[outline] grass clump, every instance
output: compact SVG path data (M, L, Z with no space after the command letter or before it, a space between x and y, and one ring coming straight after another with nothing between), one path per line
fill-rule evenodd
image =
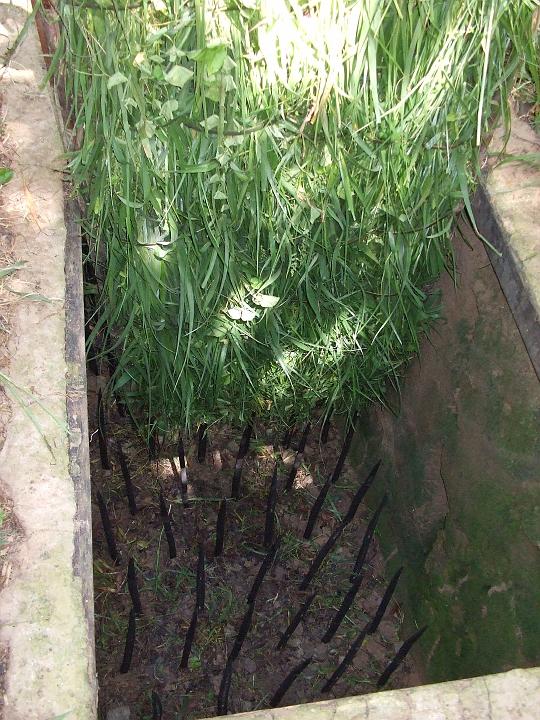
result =
M99 288L93 337L100 333L119 358L112 384L139 416L168 428L192 427L224 418L241 422L255 414L282 419L307 416L313 409L347 411L369 401L382 399L387 382L397 384L401 365L419 350L419 337L437 315L426 288L451 261L450 232L454 209L462 202L469 209L468 192L478 170L478 149L494 113L506 113L513 75L529 48L534 0L206 0L158 0L131 2L60 2L63 31L60 49L74 128L83 139L71 158L71 171L88 205L85 229L91 241Z

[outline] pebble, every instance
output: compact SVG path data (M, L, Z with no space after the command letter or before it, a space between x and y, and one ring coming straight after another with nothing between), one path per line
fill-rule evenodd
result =
M106 715L106 720L130 720L131 715L129 707L125 705L121 705L108 709Z

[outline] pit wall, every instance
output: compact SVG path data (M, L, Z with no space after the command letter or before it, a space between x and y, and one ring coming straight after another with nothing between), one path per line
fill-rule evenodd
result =
M428 683L476 676L540 664L540 385L537 373L538 296L540 274L533 271L540 258L540 174L515 163L493 171L474 200L477 227L500 252L489 252L471 230L462 226L464 237L455 236L457 288L448 275L440 281L444 317L421 348L420 357L404 374L401 397L388 397L396 413L378 407L365 417L356 451L359 469L364 470L379 456L383 460L379 478L370 500L374 507L385 491L391 500L379 528L379 539L387 556L387 576L400 564L405 566L399 595L410 631L428 622L429 629L415 650L416 661ZM516 123L513 131L522 139L529 129Z

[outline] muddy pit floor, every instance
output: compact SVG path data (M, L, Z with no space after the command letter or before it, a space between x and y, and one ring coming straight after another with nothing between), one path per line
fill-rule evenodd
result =
M226 427L210 427L206 463L198 464L196 442L185 443L188 472L189 506L183 506L178 481L163 448L157 461L149 461L147 449L128 421L111 408L108 414L108 441L112 470L102 471L98 447L96 409L97 388L104 380L89 376L91 459L94 505L94 577L100 714L104 718L110 709L125 704L137 720L151 719L151 692L156 691L162 700L164 718L200 718L214 716L222 672L241 620L247 608L246 597L266 551L263 546L266 500L276 456L278 460L281 488L291 466L301 431L296 433L290 449L274 452L272 435L262 427L256 427L244 465L241 500L227 502L227 528L224 553L214 560L215 525L221 499L230 496L232 476L241 433ZM276 533L282 538L278 555L257 596L252 626L237 661L230 694L229 713L268 707L269 699L293 665L310 656L313 661L290 688L280 706L375 691L376 680L399 648L400 607L392 600L376 634L370 635L352 664L330 694L323 695L320 688L341 661L354 638L376 610L386 587L384 561L375 537L368 553L365 576L354 603L331 642L325 644L320 640L350 584L349 578L370 514L364 502L305 593L298 588L312 558L342 518L353 495L377 458L358 470L347 461L339 480L331 489L310 541L302 539L307 517L318 491L335 465L343 440L342 431L333 427L328 442L321 446L317 428L311 432L293 491L279 495L276 513ZM126 580L128 558L134 558L144 614L137 621L136 644L129 673L119 673L131 603ZM195 604L196 567L199 541L204 544L206 559L206 585L205 610L200 614L188 669L179 669L186 633ZM99 489L105 497L122 559L116 566L109 557L95 497ZM138 512L133 516L129 512L123 480L114 447L120 440L137 490ZM317 593L308 613L282 651L275 650L278 639L297 609L311 592ZM159 511L160 488L171 510L178 557L170 559ZM404 687L412 684L410 659L395 672L386 688ZM170 453L179 467L177 451L171 446Z

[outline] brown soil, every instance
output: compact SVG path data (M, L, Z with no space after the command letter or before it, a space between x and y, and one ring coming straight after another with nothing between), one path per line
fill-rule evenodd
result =
M151 718L151 691L156 691L162 700L165 717L194 718L214 716L221 674L246 607L246 597L266 550L262 547L267 494L275 458L270 435L259 426L244 466L242 500L228 502L228 522L225 552L213 560L216 518L220 500L230 495L230 485L240 434L223 427L211 429L206 464L197 463L195 442L186 447L189 484L189 507L182 506L178 482L163 448L158 461L148 462L148 451L127 420L111 410L108 429L109 449L114 471L102 471L98 447L96 412L96 389L104 379L89 376L91 463L94 492L100 488L106 499L122 558L119 568L109 559L98 510L94 505L94 575L96 618L96 642L101 714L118 705L128 705L134 718ZM370 468L357 472L347 463L338 484L331 490L310 542L302 539L308 513L322 483L334 466L343 439L337 430L324 447L312 432L293 492L279 495L277 529L282 538L279 554L257 597L253 624L238 659L231 689L229 712L268 707L269 699L285 676L302 658L313 657L312 662L287 693L281 704L285 705L374 691L377 678L397 651L401 611L393 601L377 633L370 637L330 696L321 695L321 686L340 662L355 636L374 612L385 589L384 562L375 540L368 556L367 573L351 610L331 642L324 645L320 639L349 585L349 576L369 515L364 503L306 593L297 587L314 555L344 514L353 494ZM137 638L130 673L119 674L130 605L125 573L129 557L134 557L144 613L137 621ZM204 544L206 559L206 597L204 613L200 614L188 670L179 669L185 636L193 612L198 541ZM130 516L123 481L114 452L115 440L121 441L137 491L138 514ZM318 596L284 650L274 650L281 633L305 597L316 590ZM159 514L159 487L171 505L178 556L170 561ZM407 662L392 677L387 687L401 687L413 684ZM286 478L295 450L279 451L280 483ZM170 449L178 468L177 452Z

